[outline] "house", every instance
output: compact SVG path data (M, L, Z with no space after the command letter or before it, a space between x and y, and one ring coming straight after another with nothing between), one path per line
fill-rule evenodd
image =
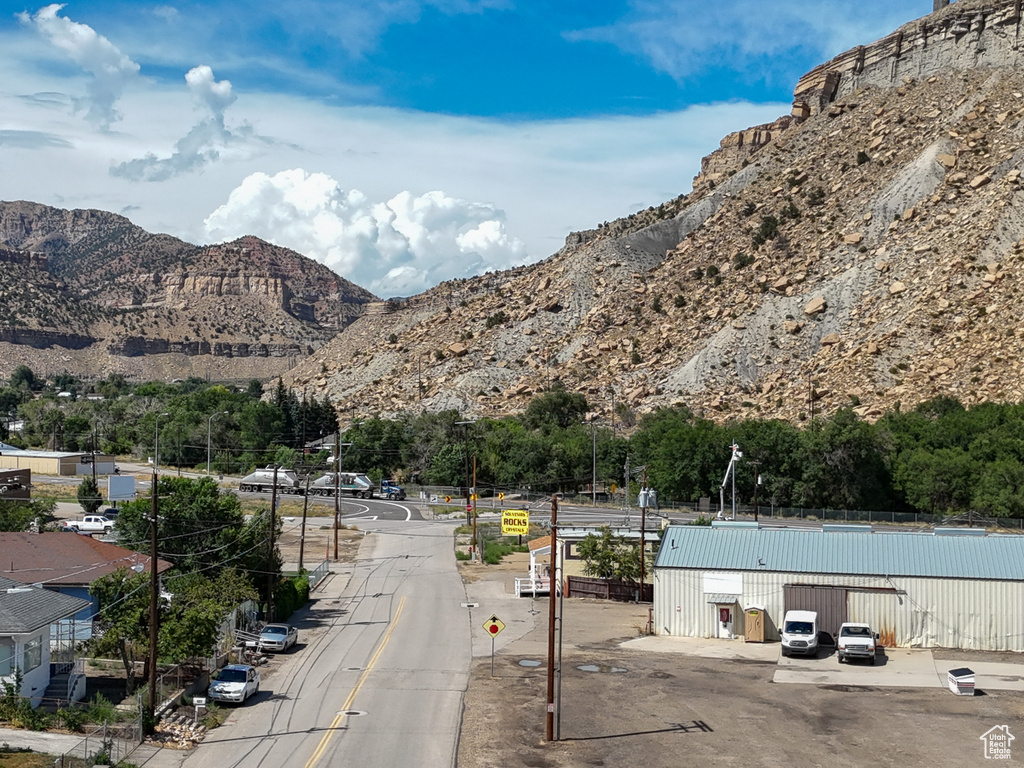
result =
M585 564L579 554L579 545L589 536L603 536L605 526L566 527L558 527L557 554L563 587L569 578L584 576ZM515 578L515 592L517 596L548 594L551 556L550 537L544 536L528 541L530 564L528 576ZM619 527L609 527L609 531L614 538L640 544L641 531L627 526ZM648 528L644 534L647 563L653 562L659 531Z
M23 584L0 576L0 683L14 683L16 671L22 674L21 695L31 700L33 708L40 705L51 678L51 626L77 613L87 606L87 602L79 598Z
M149 570L150 556L83 535L59 532L30 533L0 532L0 575L23 584L32 584L82 600L85 604L73 614L55 625L57 641L78 641L90 638L92 621L97 608L96 600L89 592L90 584L122 567L140 572ZM158 574L172 568L171 563L158 559Z
M869 622L887 646L1024 651L1024 536L991 534L982 529L938 528L929 532L874 531L867 525L824 525L819 529L761 527L755 522L714 522L711 527L674 525L665 530L654 568L654 630L661 635L732 638L743 636L746 609L758 610L757 620L764 619L764 640L778 640L777 628L787 610L801 609L818 611L821 629L834 636L841 622Z

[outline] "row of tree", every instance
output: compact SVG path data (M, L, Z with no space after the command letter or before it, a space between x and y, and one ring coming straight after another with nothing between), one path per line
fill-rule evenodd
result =
M662 408L644 416L628 436L611 424L588 421L589 405L585 397L556 385L531 401L523 414L468 422L458 411L410 413L392 420L369 416L346 422L342 439L342 469L365 472L373 479L389 478L433 485L466 486L472 484L474 464L478 489L527 488L544 492L581 490L596 478L599 488L628 483L635 489L641 467L663 501L693 502L703 497L717 498L734 442L745 454L736 468L737 500L788 507L912 511L940 514L972 511L991 516L1024 516L1024 405L985 403L967 408L948 396L926 401L909 411L893 410L872 424L845 408L800 426L779 420L737 419L722 424L697 416L684 406ZM214 471L238 475L271 463L325 467L326 454L305 447L337 433L339 423L332 403L289 390L279 382L268 398L258 381L243 389L191 379L174 384L148 383L131 387L121 380L100 382L108 397L99 402L37 393L16 406L25 426L20 438L27 445L99 450L122 455L153 456L158 418L161 464L203 468L210 454ZM20 371L7 389L30 392L31 371Z

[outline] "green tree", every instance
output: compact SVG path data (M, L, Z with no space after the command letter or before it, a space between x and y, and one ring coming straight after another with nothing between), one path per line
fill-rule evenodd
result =
M0 501L0 531L9 532L19 532L27 530L34 520L38 519L42 522L52 519L55 506L55 501L47 499L39 499L30 501L5 499Z
M91 476L86 476L79 485L77 491L77 497L79 502L86 514L94 514L102 504L103 500L96 482Z
M148 662L150 576L145 573L135 573L126 568L119 568L114 572L95 581L90 587L90 594L97 598L98 610L95 621L99 630L90 641L90 650L94 656L107 657L114 655L121 659L126 675L127 692L131 694L137 686L136 663L144 659Z
M637 584L650 572L651 558L645 558L643 575L640 569L640 542L613 535L608 527L602 527L600 537L592 534L583 539L577 547L577 553L584 563L584 574L598 578L614 579Z
M247 577L233 568L223 569L214 580L196 572L167 578L167 589L174 596L162 611L159 638L159 651L161 658L174 662L209 656L217 641L220 628L230 611L245 600L254 600L259 596Z
M161 557L174 563L183 572L201 572L215 579L225 568L233 568L246 575L251 583L265 592L268 572L281 573L280 552L269 553L269 514L255 515L248 523L244 520L239 500L235 494L221 490L213 479L161 477L158 484L160 525L158 533ZM124 505L116 523L116 529L124 546L144 552L148 551L150 499L141 499Z
M12 389L19 389L34 390L39 388L39 384L32 369L25 365L18 365L14 370L10 377L9 382Z
M582 394L568 392L560 382L556 382L549 391L538 397L533 398L528 405L522 420L527 429L534 429L549 431L556 427L564 429L581 421L588 410L587 400Z

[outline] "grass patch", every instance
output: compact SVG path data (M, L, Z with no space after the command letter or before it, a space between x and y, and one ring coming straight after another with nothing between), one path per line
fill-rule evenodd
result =
M497 565L503 557L514 552L525 552L529 550L527 544L519 545L517 537L501 537L493 539L486 539L484 545L483 560L488 564Z
M52 768L57 758L56 756L34 752L30 750L12 747L5 743L0 746L0 767L5 768Z

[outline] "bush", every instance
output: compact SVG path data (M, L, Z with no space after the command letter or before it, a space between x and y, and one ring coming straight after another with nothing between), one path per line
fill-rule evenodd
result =
M508 321L508 317L504 311L500 311L488 317L485 322L485 328L490 329L503 324Z
M859 166L870 161L870 157L865 151L861 150L857 152L856 161Z
M674 306L677 308L684 308L688 302L683 294L677 294L674 299Z
M297 610L306 604L309 598L309 581L307 575L301 574L281 581L276 588L274 597L275 617L283 621Z
M754 234L752 240L755 247L758 247L768 240L773 240L777 236L779 221L774 215L769 214L761 218L763 219L758 229Z

